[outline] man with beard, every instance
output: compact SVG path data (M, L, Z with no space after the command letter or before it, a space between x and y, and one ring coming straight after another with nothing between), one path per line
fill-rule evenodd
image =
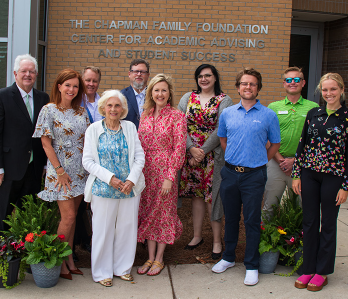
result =
M317 103L307 100L302 98L301 93L302 89L305 85L304 77L301 69L297 67L291 67L285 70L284 75L283 85L287 95L285 99L271 103L268 107L276 113L279 121L281 134L281 143L279 151L275 155L267 164L267 172L268 180L265 188L264 201L264 206L263 210L268 212L270 218L273 214L273 210L272 205L278 205L286 186L292 188L292 181L291 174L295 155L306 117L308 111L315 107L319 107Z
M143 111L143 107L145 98L147 83L150 74L148 69L150 68L149 64L146 60L142 59L135 59L131 62L129 70L130 86L120 91L126 97L128 104L128 113L125 119L131 121L135 124L138 130L140 117Z
M257 98L258 93L262 87L262 78L260 73L252 68L245 68L237 74L235 85L241 98L239 103L224 110L220 117L218 132L222 148L225 152L225 165L221 171L221 179L220 192L225 214L225 250L221 259L211 270L216 273L221 273L235 265L235 250L238 240L240 215L242 204L246 236L246 246L244 264L246 268L244 285L253 285L258 284L259 250L261 211L261 204L267 177L266 163L275 155L280 145L280 133L279 124L276 114L270 109L263 106ZM271 144L266 148L268 140Z

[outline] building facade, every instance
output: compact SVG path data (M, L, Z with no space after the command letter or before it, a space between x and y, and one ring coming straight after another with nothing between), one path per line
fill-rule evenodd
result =
M37 58L39 63L39 78L36 87L49 93L58 72L64 68L71 68L81 70L88 65L99 66L102 70L101 92L108 89L121 89L129 85L128 72L129 64L133 58L143 58L149 61L151 77L159 72L172 75L175 85L176 104L184 93L195 88L194 71L201 63L209 63L216 66L222 78L223 91L231 97L235 103L240 99L234 86L236 73L244 67L250 66L260 71L263 77L263 87L259 96L264 105L284 97L282 83L282 72L286 67L295 65L303 68L307 85L303 92L304 97L319 102L319 94L315 94L315 88L322 74L328 72L337 72L341 74L348 88L348 1L338 0L222 0L218 1L160 0L58 0L1 0L2 10L0 14L0 87L4 87L13 83L13 63L16 56L20 54L29 53Z

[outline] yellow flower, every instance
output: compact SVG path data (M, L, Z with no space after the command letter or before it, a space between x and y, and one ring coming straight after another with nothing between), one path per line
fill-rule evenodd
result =
M278 232L283 235L286 235L287 234L284 230L280 229L278 229Z

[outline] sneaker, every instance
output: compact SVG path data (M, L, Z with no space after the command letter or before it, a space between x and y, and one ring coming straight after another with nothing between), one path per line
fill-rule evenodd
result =
M221 273L230 268L234 266L235 266L235 262L229 262L222 259L220 261L213 266L212 271L216 273Z
M244 283L245 285L252 286L257 284L259 280L258 279L258 270L246 270L246 273Z

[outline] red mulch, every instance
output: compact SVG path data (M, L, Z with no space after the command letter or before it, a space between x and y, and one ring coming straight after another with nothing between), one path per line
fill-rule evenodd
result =
M211 259L212 245L212 233L208 214L205 215L203 227L203 233L204 243L196 249L192 250L182 250L191 240L193 236L193 231L191 207L191 200L187 199L183 200L182 208L178 209L178 213L179 217L182 222L184 227L182 236L172 245L167 245L164 256L164 264L188 264L199 263L196 257L199 257L203 262L214 263L218 261ZM236 251L236 262L242 262L244 258L245 244L245 232L244 228L243 217L241 217L239 239ZM76 249L76 253L79 258L79 262L76 263L77 267L90 267L90 254L77 246ZM142 244L138 243L134 266L140 266L148 259L147 250ZM222 234L222 240L224 235L224 228Z

